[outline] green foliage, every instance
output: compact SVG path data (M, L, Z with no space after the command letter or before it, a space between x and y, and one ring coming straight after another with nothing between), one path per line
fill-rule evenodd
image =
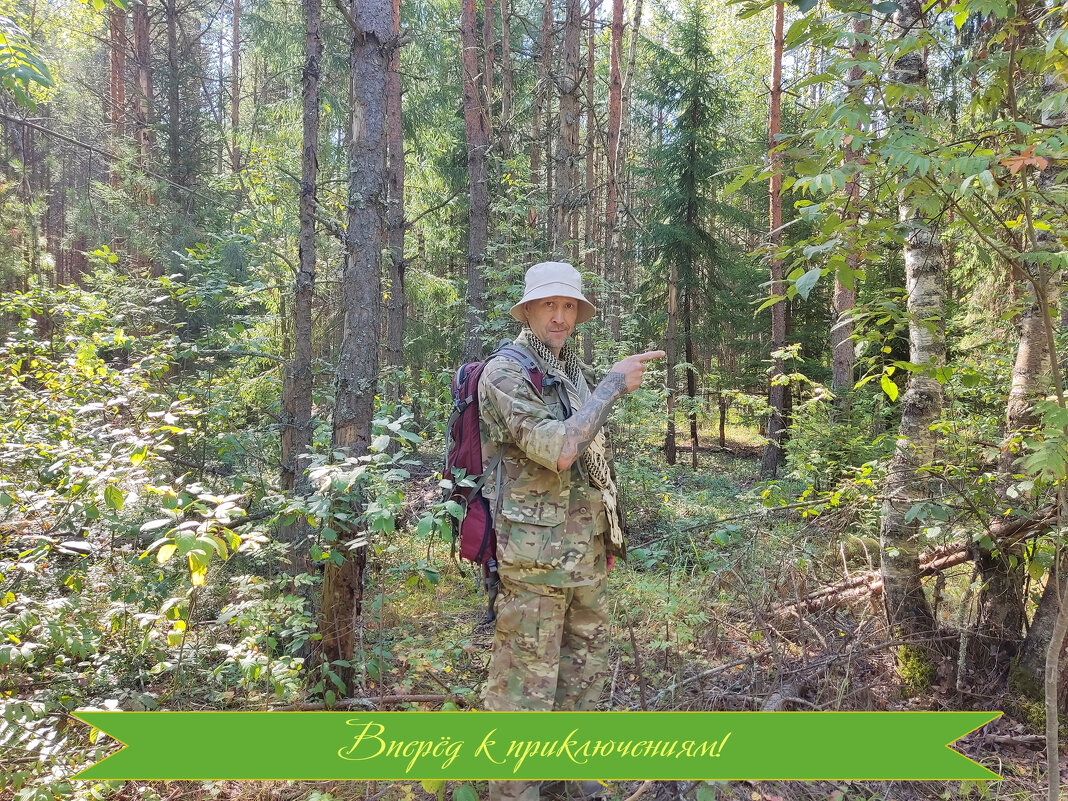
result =
M0 85L13 95L16 103L32 110L36 108L36 102L30 92L31 83L43 88L52 88L54 84L48 65L24 31L12 20L4 16L0 16Z

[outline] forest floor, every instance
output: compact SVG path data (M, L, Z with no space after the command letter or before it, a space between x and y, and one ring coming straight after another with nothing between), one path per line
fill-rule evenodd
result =
M677 466L667 467L661 453L640 443L619 453L620 483L628 488L630 559L608 577L611 608L610 671L602 708L616 710L1014 710L956 743L957 750L1005 777L999 782L621 782L608 785L613 799L630 799L640 790L645 798L755 801L881 799L1037 799L1045 796L1045 755L1039 742L1041 719L1004 695L1004 664L991 659L987 675L963 677L958 691L954 664L939 665L934 676L902 676L896 666L879 601L866 596L838 608L798 618L771 614L776 605L843 578L848 571L868 569L877 552L834 553L844 518L832 523L764 509L758 484L760 446L756 431L734 428L726 449L700 447L696 472L689 448L680 449ZM446 546L401 537L382 550L374 564L361 640L361 694L373 701L376 696L441 696L392 708L433 709L448 701L461 707L480 706L492 640L492 626L482 624L486 602L473 575L449 558ZM320 789L337 797L410 801L427 795L417 782L394 785L325 784ZM426 471L406 492L411 524L438 495L430 456ZM264 785L258 798L301 799L307 785ZM964 567L940 591L949 597L969 580ZM948 627L951 622L948 600L940 617ZM484 782L474 787L484 798Z
M851 526L864 533L863 513L805 519L802 509L768 510L761 500L757 432L738 427L729 431L728 449L701 447L694 471L689 448L679 450L679 465L667 466L660 450L647 442L624 443L616 461L629 512L630 559L610 573L610 672L601 708L615 710L1005 710L1009 713L957 742L956 749L1005 778L996 782L618 782L607 786L611 799L632 801L638 791L647 801L737 799L741 801L920 799L1036 799L1045 797L1046 762L1041 742L1041 713L1010 699L1004 691L1005 660L992 654L983 674L957 678L950 659L933 673L917 677L897 669L878 599L862 595L835 608L801 616L778 613L776 607L853 572L869 569L877 552L839 546ZM473 574L450 557L448 544L415 536L415 522L439 496L437 453L421 453L404 490L405 510L391 541L379 541L370 559L358 645L359 674L353 695L372 709L480 708L492 641L492 627L483 623L486 601ZM98 798L327 800L359 798L392 801L434 798L419 783L255 782L115 783ZM968 582L967 565L947 577L939 593L950 600ZM262 698L233 698L231 708L264 708ZM948 631L956 621L948 599L938 614ZM802 489L782 482L784 495ZM1062 764L1063 782L1068 784L1068 764ZM485 798L484 781L473 788Z

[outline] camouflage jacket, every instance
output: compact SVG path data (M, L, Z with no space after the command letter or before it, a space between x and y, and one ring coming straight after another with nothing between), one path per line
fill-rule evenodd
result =
M553 586L581 586L595 583L606 575L605 541L608 524L600 490L590 485L578 459L570 469L560 472L556 465L564 443L564 420L568 415L561 397L565 392L572 411L580 406L577 390L561 371L552 369L527 347L525 332L514 343L534 358L546 380L543 395L532 385L523 367L510 358L498 357L488 363L479 382L480 426L485 469L503 447L501 468L487 477L483 492L492 507L498 539L498 571L516 579ZM593 378L584 368L588 385Z

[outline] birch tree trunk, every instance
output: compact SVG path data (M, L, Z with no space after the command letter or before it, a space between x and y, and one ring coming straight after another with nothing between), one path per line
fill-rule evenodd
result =
M777 145L776 139L781 127L781 103L784 6L779 2L775 7L773 30L773 53L769 108L768 145L772 170L769 192L770 243L777 249L781 243L782 209L782 191L781 156L773 150ZM769 391L769 416L766 435L767 439L762 458L761 473L765 476L776 476L779 465L785 424L786 386L777 379L786 372L782 356L772 356L771 383ZM771 348L773 353L780 352L785 348L787 301L780 301L771 306ZM770 293L776 296L785 296L783 282L783 265L780 259L772 257L770 265Z
M832 359L832 391L835 396L835 409L842 413L848 413L850 397L854 384L855 351L852 338L854 327L850 316L856 304L855 276L863 260L860 246L854 238L845 257L849 276L847 282L836 272L833 293L833 308L831 337ZM853 21L852 30L854 37L852 48L853 60L860 61L871 49L864 38L870 27L869 16L858 16ZM858 205L860 194L859 172L851 176L846 188L847 218L856 229L861 217ZM849 91L859 102L865 90L863 82L865 70L855 63L848 72ZM844 159L846 167L857 166L863 157L863 152L850 146Z
M480 95L480 88L477 43L477 0L463 0L461 8L462 86L470 193L467 265L467 311L463 357L464 361L479 360L482 356L481 330L485 311L485 295L486 287L483 266L488 238L488 221L489 211L487 154L489 146L489 128L486 105Z
M342 289L343 337L338 361L333 429L333 449L355 457L366 452L370 442L374 398L378 374L379 330L381 295L381 252L386 243L386 91L393 26L392 0L361 0L349 6L356 25L350 49L350 108L348 154L349 185ZM355 623L361 612L363 571L366 563L366 547L350 551L340 566L328 561L324 573L321 627L323 656L326 661L354 659ZM344 551L344 540L355 535L354 531L341 533L337 545ZM351 669L342 678L351 686Z
M316 272L315 210L317 190L318 144L320 114L319 105L322 47L321 0L305 0L305 62L302 74L302 167L299 206L298 268L295 283L293 329L293 354L283 387L281 459L282 463L281 486L283 492L295 492L299 496L306 496L310 489L305 472L307 465L304 457L313 451L313 307ZM298 516L292 524L279 526L279 539L285 542L297 541L309 531L305 516ZM294 558L290 568L295 575L308 569L303 559Z
M1068 655L1068 646L1063 633L1064 618L1068 611L1063 605L1068 593L1068 557L1063 557L1051 570L1033 619L1010 674L1012 686L1034 698L1054 695L1057 708L1063 709L1068 695L1068 671L1065 666ZM1020 348L1014 368L1006 421L1007 434L1036 423L1030 404L1035 397L1043 394L1051 367L1048 344L1051 333L1046 327L1055 325L1061 275L1049 276L1041 269L1038 281L1047 299L1047 310L1042 308L1030 286L1032 305L1024 314ZM1042 78L1042 95L1048 98L1065 91L1066 85L1064 76L1047 72ZM1036 231L1036 244L1041 250L1060 250L1058 240L1054 232ZM1062 164L1054 162L1035 179L1039 190L1049 188ZM1068 112L1062 111L1055 115L1043 113L1042 124L1052 127L1068 126ZM1003 450L1002 461L1011 465L1012 456ZM1051 729L1056 732L1057 722L1054 716ZM1040 329L1043 337L1042 345L1037 340ZM1047 711L1050 707L1050 698L1047 698ZM1047 732L1051 721L1047 719ZM1059 646L1052 645L1059 640Z
M919 571L922 525L918 520L904 521L911 507L929 497L925 467L935 456L936 436L931 427L941 414L942 388L932 372L945 364L942 255L939 234L932 221L925 218L917 206L915 197L903 189L898 197L898 216L905 233L904 255L909 323L910 361L923 368L909 374L908 385L901 402L901 418L896 445L886 480L880 532L883 593L886 613L895 636L912 637L930 634L936 626L920 580ZM926 65L923 50L913 47L898 58L891 68L890 79L896 84L926 88ZM923 92L909 93L892 115L890 125L900 130L915 128L918 116L928 113ZM904 0L893 19L901 36L911 36L926 23L920 0ZM929 648L903 648L899 655L928 653Z

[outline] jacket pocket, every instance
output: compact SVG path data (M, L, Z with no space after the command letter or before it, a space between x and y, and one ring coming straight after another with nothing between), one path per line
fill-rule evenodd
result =
M555 473L528 461L520 475L504 487L501 503L501 515L510 521L529 525L554 527L561 525L566 521L570 494L570 471Z

